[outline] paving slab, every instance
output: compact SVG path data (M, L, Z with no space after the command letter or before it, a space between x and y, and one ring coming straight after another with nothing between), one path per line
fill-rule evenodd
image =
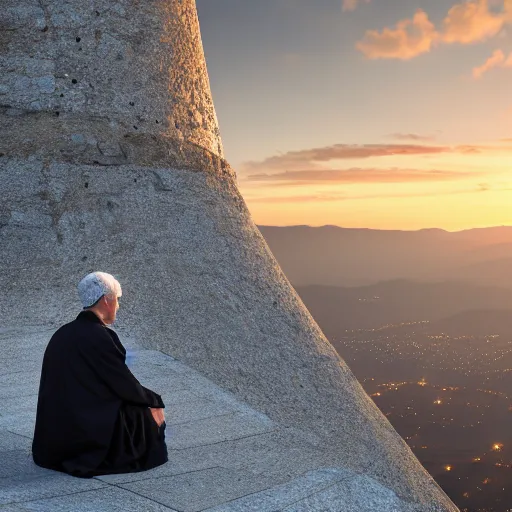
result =
M17 450L21 450L23 449L29 451L31 448L31 444L32 442L30 438L12 433L4 429L0 429L0 454L6 451Z
M166 402L166 425L176 425L193 421L205 419L217 416L222 416L240 411L238 409L229 404L208 400L197 399L192 401Z
M305 443L301 446L293 445L285 432L270 431L265 433L203 446L198 446L182 449L175 449L169 448L169 462L159 467L145 472L137 473L101 476L97 478L110 483L121 483L158 478L162 476L169 476L216 467L233 468L256 474L270 475L276 485L282 480L286 481L306 471L313 465L322 466L321 461L316 461L318 454Z
M161 512L173 512L173 509L167 507L152 500L138 495L132 492L114 487L110 486L109 487L93 491L79 492L57 497L42 500L25 502L21 504L23 508L22 511L45 512ZM1 508L0 511L4 512Z
M418 509L411 504L403 501L391 490L383 486L377 481L366 475L357 475L336 483L297 502L283 508L281 512L323 512L327 510L339 510L345 512L373 512L377 511L396 512L411 512Z
M34 395L24 396L22 400L17 397L5 397L0 400L0 416L7 416L20 413L31 413L36 410L38 397L37 394L32 394Z
M44 477L39 474L20 474L10 477L0 479L0 504L11 504L51 497L67 495L80 491L92 490L106 487L109 485L96 479L81 479L49 470L48 469Z
M39 389L39 382L40 372L31 370L27 371L11 371L7 373L4 368L4 373L0 377L0 398L21 397L37 394Z
M217 416L179 424L171 425L166 430L166 440L169 448L186 448L196 446L201 446L254 435L270 431L275 428L273 424L269 419L267 422L262 421L260 416L256 414L240 413L232 413L221 416Z
M271 479L263 476L257 477L252 473L231 469L218 467L172 476L121 484L122 488L129 489L143 496L152 497L158 496L158 501L170 507L185 512L197 512L221 503L268 488L272 487L273 483Z
M0 418L0 430L6 430L11 433L28 438L32 438L35 424L36 410L28 411L2 416ZM24 397L20 397L21 400Z
M207 509L207 512L274 512L282 510L285 507L291 506L307 498L332 486L341 480L353 477L353 474L350 470L334 469L327 469L329 468L309 472L285 484L279 485L269 489L214 507Z
M29 510L25 508L20 503L13 505L0 505L0 512L26 512Z
M49 475L47 470L36 465L33 461L30 449L25 449L1 451L0 478L11 478L15 477L21 479L28 476L33 477L44 477Z

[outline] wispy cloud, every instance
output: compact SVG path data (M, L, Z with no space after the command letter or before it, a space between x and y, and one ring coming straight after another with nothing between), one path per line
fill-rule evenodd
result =
M315 202L340 201L348 198L344 195L308 195L306 196L291 196L269 197L257 197L249 199L248 198L249 202L254 203L256 202L261 203L294 203Z
M417 197L430 197L447 196L463 194L472 194L487 191L487 189L481 188L487 184L479 184L476 188L456 189L444 191L424 192L415 192L368 194L350 195L346 194L332 195L323 195L291 196L266 196L247 198L248 203L266 203L270 204L289 203L303 203L339 201L365 200L376 199L407 199Z
M393 133L388 136L396 140L407 141L407 140L420 142L422 141L426 142L435 140L435 136L431 135L423 135L411 133Z
M483 74L494 68L501 67L501 68L512 67L512 51L507 58L502 50L499 49L494 51L492 55L488 58L484 64L473 69L473 77L477 79L481 78Z
M460 180L478 176L480 173L470 172L459 172L440 170L403 169L397 168L381 169L375 168L352 168L343 170L316 170L288 171L270 174L264 173L249 175L246 181L271 182L274 187L276 181L285 182L280 186L309 185L326 183L333 184L403 183L430 182L436 182Z
M404 144L373 144L359 145L338 144L330 146L289 152L267 158L261 161L251 161L247 162L243 165L244 169L248 171L274 169L301 170L305 168L311 169L322 168L319 164L335 160L354 159L364 159L374 157L395 156L400 155L404 156L434 154L453 152L452 148L448 146L439 146Z
M330 146L290 152L273 156L259 161L250 161L242 164L243 175L238 180L260 186L283 187L325 184L350 184L443 182L461 180L487 175L482 171L456 171L440 169L427 169L392 167L385 168L372 165L366 167L362 166L345 168L334 167L333 163L349 159L362 160L390 156L408 156L445 154L474 155L512 153L512 149L507 140L502 140L505 144L490 146L467 145L451 146L440 146L405 144L388 144L348 145L341 144Z
M344 11L354 11L362 1L366 2L364 3L369 3L371 0L343 0L342 5L343 12Z
M498 35L506 25L512 23L512 0L505 0L500 3L503 7L501 11L496 12L490 8L488 0L471 0L454 5L448 12L439 29L436 28L425 11L419 9L412 18L398 21L395 27L367 31L363 39L355 45L368 59L398 59L407 60L428 52L435 46L443 44L470 44L485 41Z

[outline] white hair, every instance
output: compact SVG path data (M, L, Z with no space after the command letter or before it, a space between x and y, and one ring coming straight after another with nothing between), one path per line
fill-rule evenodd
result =
M120 284L115 277L110 274L104 272L96 271L85 276L78 285L78 293L84 309L92 306L104 295L113 295L119 297L122 295L122 289Z

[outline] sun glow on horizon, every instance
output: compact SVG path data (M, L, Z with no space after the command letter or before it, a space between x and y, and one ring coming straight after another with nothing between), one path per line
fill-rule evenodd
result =
M320 167L309 171L288 172L280 168L289 164L286 155L269 161L267 171L264 162L257 173L246 172L238 178L240 190L257 224L283 225L337 225L347 227L414 230L428 228L438 228L455 231L473 228L512 225L512 148L508 146L466 147L456 154L446 153L406 156L396 155L350 160L341 171L332 161L320 165L305 152L305 164ZM302 155L289 155L300 162Z

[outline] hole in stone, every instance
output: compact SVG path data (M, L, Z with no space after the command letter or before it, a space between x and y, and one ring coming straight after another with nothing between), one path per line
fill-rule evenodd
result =
M57 118L60 114L60 112L59 111L55 111L54 114Z
M75 84L77 83L77 80L76 79L72 79L72 83Z
M134 180L135 184L137 181L136 177ZM0 156L2 156L1 154Z
M130 106L134 106L136 104L132 101L130 102L129 103Z
M99 11L95 11L96 15L96 16L100 16L100 12Z
M49 28L47 27L49 26L45 26L43 29L40 30L43 32L47 32Z
M84 188L88 188L89 184L88 182L85 182L84 186L86 187Z
M86 261L87 260L87 256L83 256L82 259L82 261Z
M99 165L99 161L95 160L94 159L93 164Z
M76 42L80 42L81 40L81 38L80 37L76 37Z
M156 120L156 124L159 124L159 122L160 121Z
M64 97L64 94L62 93L61 92L60 97Z
M138 130L138 127L134 125L133 128L136 130Z

